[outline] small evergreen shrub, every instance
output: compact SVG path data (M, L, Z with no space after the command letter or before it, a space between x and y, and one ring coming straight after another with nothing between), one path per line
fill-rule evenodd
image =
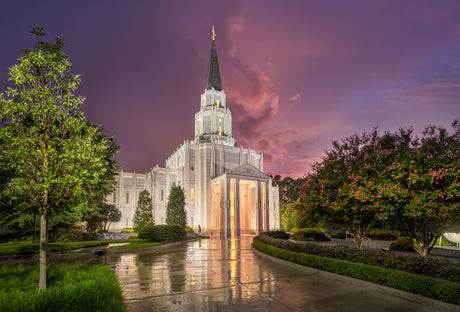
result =
M346 230L344 229L336 229L331 232L331 236L332 238L341 239L346 239Z
M292 233L294 233L299 232L303 229L296 227L293 228L289 231Z
M149 240L147 241L156 242L168 240L172 240L184 238L186 237L186 232L183 226L177 225L148 225L144 227L139 231L138 239Z
M299 241L330 241L330 238L326 236L324 232L318 229L314 228L304 228L306 229L302 229L299 231L294 233L291 237L292 240Z
M406 251L416 251L413 249L413 245L410 239L406 237L400 237L391 244L389 249L391 250Z
M368 238L370 238L376 240L395 240L399 237L398 236L394 231L390 231L377 229L372 229L374 230L369 231L368 236L367 234Z
M190 226L185 226L184 228L187 234L188 233L194 233L193 227L192 229Z

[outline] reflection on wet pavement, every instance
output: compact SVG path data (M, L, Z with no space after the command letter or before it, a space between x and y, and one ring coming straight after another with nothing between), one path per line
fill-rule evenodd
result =
M255 254L251 249L252 237L242 236L241 238L223 239L215 237L155 251L119 254L108 254L92 258L90 263L104 263L112 267L118 276L124 291L124 295L130 311L312 311L431 311L428 307L396 297L383 294L375 290L324 277L295 268L277 263Z

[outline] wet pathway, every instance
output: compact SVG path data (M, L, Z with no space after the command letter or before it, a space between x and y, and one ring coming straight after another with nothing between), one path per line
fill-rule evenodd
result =
M296 268L277 263L265 257L255 254L251 249L252 237L242 237L238 239L224 239L216 238L206 239L155 251L107 255L91 258L90 263L105 263L114 269L119 278L130 311L312 311L433 311L429 307L385 294L375 290L324 277Z

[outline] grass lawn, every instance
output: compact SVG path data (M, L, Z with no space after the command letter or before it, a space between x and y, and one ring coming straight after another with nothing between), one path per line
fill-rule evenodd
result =
M82 266L55 265L48 268L48 288L40 292L38 288L39 274L38 267L21 267L12 269L0 268L0 311L22 312L27 311L121 311L127 311L119 282L114 272L107 267L99 265L91 266Z
M176 240L157 242L149 242L135 238L131 239L117 240L91 241L70 242L48 243L47 252L53 252L77 249L91 247L108 245L110 243L130 243L126 245L110 247L108 250L128 249L142 248L165 244L177 241L192 239L200 236L195 234L180 240ZM25 242L9 242L0 244L0 255L14 255L35 254L39 254L39 243Z
M39 254L39 243L25 242L9 242L0 244L0 255L12 255L35 254ZM69 250L90 247L107 245L110 242L106 241L82 241L78 242L68 242L48 243L47 252L52 252Z
M196 234L194 235L190 235L185 238L176 240L169 240L158 242L150 242L145 240L137 239L133 239L121 241L115 241L113 242L119 243L124 241L129 242L129 244L120 246L115 246L107 248L107 250L117 250L130 249L143 248L166 244L179 241L183 241L193 239L201 236Z

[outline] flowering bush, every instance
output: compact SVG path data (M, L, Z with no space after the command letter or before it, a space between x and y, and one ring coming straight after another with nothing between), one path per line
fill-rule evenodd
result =
M321 162L316 163L313 167L313 173L308 177L299 199L301 210L298 214L303 218L324 218L327 222L350 229L358 246L360 246L364 233L373 226L381 222L389 225L411 239L414 248L422 257L427 257L437 238L449 229L450 225L460 223L460 121L453 121L454 133L450 134L444 128L431 126L426 128L421 139L414 137L412 129L401 129L394 133L385 132L382 136L375 130L370 133L356 134L344 139L340 143L335 141L331 150L327 151Z

